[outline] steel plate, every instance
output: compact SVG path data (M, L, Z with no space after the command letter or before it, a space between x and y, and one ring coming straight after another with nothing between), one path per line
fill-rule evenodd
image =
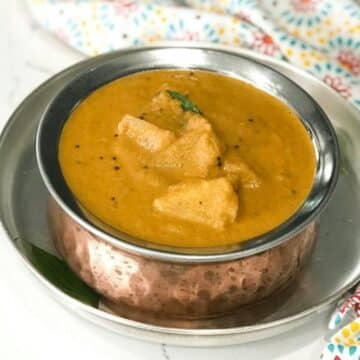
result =
M252 341L275 335L301 324L319 312L325 310L359 280L360 270L360 223L356 220L360 209L359 187L360 163L358 156L360 152L360 119L359 112L338 95L319 81L288 64L245 50L218 46L180 43L158 45L160 46L202 47L205 57L207 48L239 54L266 64L285 74L304 88L319 102L335 127L340 141L342 154L342 170L335 194L321 218L320 238L310 264L291 288L266 300L261 306L244 308L233 314L216 319L200 321L164 321L123 309L116 309L121 315L112 314L104 304L98 309L87 305L65 294L48 281L32 266L23 250L22 239L30 242L48 251L55 252L47 231L46 218L46 204L47 194L36 165L34 143L37 124L49 102L69 79L85 69L90 69L103 59L121 56L121 51L86 60L66 70L47 81L26 98L11 117L1 136L0 143L0 213L2 225L14 247L26 265L38 279L42 281L56 299L80 315L108 329L127 335L152 341L189 346L217 346Z

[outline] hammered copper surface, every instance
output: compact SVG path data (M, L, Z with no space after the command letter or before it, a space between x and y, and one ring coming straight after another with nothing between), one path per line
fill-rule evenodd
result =
M49 219L56 247L72 269L88 284L113 303L124 304L144 311L159 312L175 317L192 318L208 317L226 313L241 305L260 300L286 284L299 272L313 246L316 236L316 227L313 222L299 234L282 245L257 255L233 261L217 263L177 263L165 262L128 253L113 246L84 229L60 208L54 201L49 201Z

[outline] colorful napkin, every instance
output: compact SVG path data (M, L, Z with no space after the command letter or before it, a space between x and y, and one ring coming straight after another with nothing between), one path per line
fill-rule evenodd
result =
M355 0L155 0L151 1L107 0L28 0L32 13L40 23L70 45L88 55L94 55L133 45L153 44L158 41L173 40L204 41L246 47L290 62L308 71L323 81L355 105L360 107L360 6Z
M107 0L27 0L35 18L46 28L55 34L66 43L87 55L94 55L134 45L144 45L153 44L159 41L174 41L178 40L201 41L245 47L289 62L304 69L323 81L350 102L360 109L360 4L354 0L155 0L151 1ZM359 314L360 290L357 290L335 314L330 325L331 329L344 326L331 337L322 355L323 359L339 360L346 359L360 359L360 320L355 319Z
M322 354L321 358L324 360L360 360L360 287L358 287L354 293L348 297L334 313L331 318L329 326L330 330L335 330L335 334L331 336L329 341Z

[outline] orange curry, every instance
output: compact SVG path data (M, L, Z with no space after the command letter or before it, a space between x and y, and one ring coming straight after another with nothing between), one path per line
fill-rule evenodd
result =
M303 203L312 186L316 163L314 148L308 133L296 114L283 102L245 82L220 74L202 71L161 70L138 73L116 80L96 90L77 106L64 126L59 145L59 160L67 184L82 207L107 225L141 239L155 243L179 247L210 247L237 243L269 231L289 218Z

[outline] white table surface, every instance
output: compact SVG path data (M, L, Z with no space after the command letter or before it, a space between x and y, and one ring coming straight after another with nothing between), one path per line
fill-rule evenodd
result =
M254 343L221 348L182 348L166 345L152 344L118 335L97 327L71 313L56 302L28 271L19 260L4 234L0 232L0 356L0 360L33 359L39 360L46 359L111 359L131 360L140 359L156 359L173 360L188 359L205 360L266 359L292 360L318 359L323 346L326 330L327 314L322 314L305 325L281 336ZM61 43L51 35L42 30L30 17L25 3L20 0L0 0L0 128L4 125L11 113L24 97L48 77L77 61L81 60L83 56Z

